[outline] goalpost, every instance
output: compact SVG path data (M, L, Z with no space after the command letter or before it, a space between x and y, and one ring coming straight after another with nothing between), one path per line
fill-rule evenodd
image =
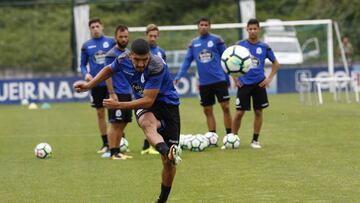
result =
M287 21L272 21L260 22L260 26L266 29L270 29L274 27L282 27L291 26L295 27L302 26L317 26L321 25L326 27L326 64L329 76L320 78L304 78L304 83L309 83L318 94L318 99L320 104L323 104L322 94L322 90L325 83L329 86L335 101L339 101L339 93L344 89L347 101L350 101L348 92L349 86L353 88L356 94L355 97L357 102L359 102L359 98L357 94L357 85L355 85L354 79L351 77L341 40L339 28L336 22L334 22L330 19L324 19L320 20L309 20ZM338 77L335 75L334 62L334 52L333 29L334 25L336 36L340 51L342 62L346 76L342 77ZM216 33L221 31L225 31L221 36L231 33L230 30L238 30L246 27L246 23L227 23L225 24L212 24L211 27L212 32ZM159 26L162 35L167 32L182 32L197 31L197 25L175 25L173 26ZM130 27L129 30L132 33L145 33L145 27ZM185 48L175 51L178 53L184 55L187 46L182 46ZM338 88L339 83L346 84L346 88ZM237 36L237 40L231 40L233 44L241 37ZM311 89L307 88L306 90L308 94ZM180 63L175 63L177 67ZM172 64L171 60L168 64ZM189 36L187 41L190 41ZM236 35L234 31L232 34ZM173 57L177 59L180 57ZM301 94L305 92L300 91ZM193 34L195 32L189 32Z

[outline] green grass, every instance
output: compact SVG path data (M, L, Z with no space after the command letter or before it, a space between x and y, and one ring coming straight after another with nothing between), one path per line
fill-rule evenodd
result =
M183 162L179 165L173 188L168 202L205 202L358 202L360 198L360 124L360 109L357 103L335 103L331 101L331 95L325 95L325 105L300 104L297 94L270 95L271 106L264 111L264 122L260 140L263 146L262 150L252 150L249 145L251 139L253 112L247 112L240 130L241 144L240 149L223 151L218 148L209 148L200 153L183 151ZM134 122L129 125L126 131L134 159L123 161L113 161L102 159L95 153L101 144L96 125L95 112L87 103L69 103L65 104L53 104L50 110L27 110L24 106L0 105L0 202L154 202L160 191L160 180L161 164L159 156L141 156L140 152L143 136L142 132ZM197 98L183 98L181 106L182 134L206 133L206 124ZM44 160L36 159L33 153L34 146L41 142L49 142L53 148L54 154L52 158ZM221 112L217 104L215 111L218 119L218 133L224 137Z

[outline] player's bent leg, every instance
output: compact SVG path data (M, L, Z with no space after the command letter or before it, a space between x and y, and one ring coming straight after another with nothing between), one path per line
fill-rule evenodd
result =
M155 202L160 203L165 203L167 200L170 193L172 184L176 173L176 166L170 162L169 161L167 158L162 156L162 162L163 166L162 173L161 192L157 201Z
M215 117L213 111L213 106L211 105L207 106L203 106L203 111L206 117L208 129L211 133L212 132L216 131L216 124Z

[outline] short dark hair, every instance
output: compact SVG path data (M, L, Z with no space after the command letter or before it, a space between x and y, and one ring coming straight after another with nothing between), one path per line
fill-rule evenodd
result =
M209 17L203 16L199 18L197 22L198 25L201 21L205 21L209 23L210 24L211 24L210 19Z
M258 20L253 18L253 19L248 20L247 25L247 26L256 24L259 28L260 26L259 21Z
M121 32L128 31L128 27L124 25L120 24L116 27L115 32L115 36L119 30Z
M146 34L147 34L151 31L159 31L159 29L157 25L155 24L149 24L148 26L147 24L146 30Z
M91 24L96 23L102 24L102 23L99 17L96 17L92 18L88 23L89 28L91 25Z
M148 53L149 53L150 49L148 42L145 40L140 38L135 40L134 40L131 45L131 51L135 53L136 54L140 55L144 55Z

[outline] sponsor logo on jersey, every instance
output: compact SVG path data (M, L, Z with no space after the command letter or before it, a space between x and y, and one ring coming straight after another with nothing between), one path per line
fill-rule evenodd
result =
M103 48L109 48L109 46L110 46L108 42L104 42L103 44Z
M199 54L198 58L200 62L205 63L210 62L212 60L213 56L212 52L206 49L203 49Z
M133 91L137 94L142 95L143 93L143 88L140 84L134 83L133 82L132 87Z
M97 64L103 64L105 63L105 59L106 53L104 51L100 50L99 51L95 53L94 58L94 62Z
M194 44L194 47L200 47L201 45L201 43L196 43L198 44Z
M86 48L90 49L96 48L96 45L91 45Z

